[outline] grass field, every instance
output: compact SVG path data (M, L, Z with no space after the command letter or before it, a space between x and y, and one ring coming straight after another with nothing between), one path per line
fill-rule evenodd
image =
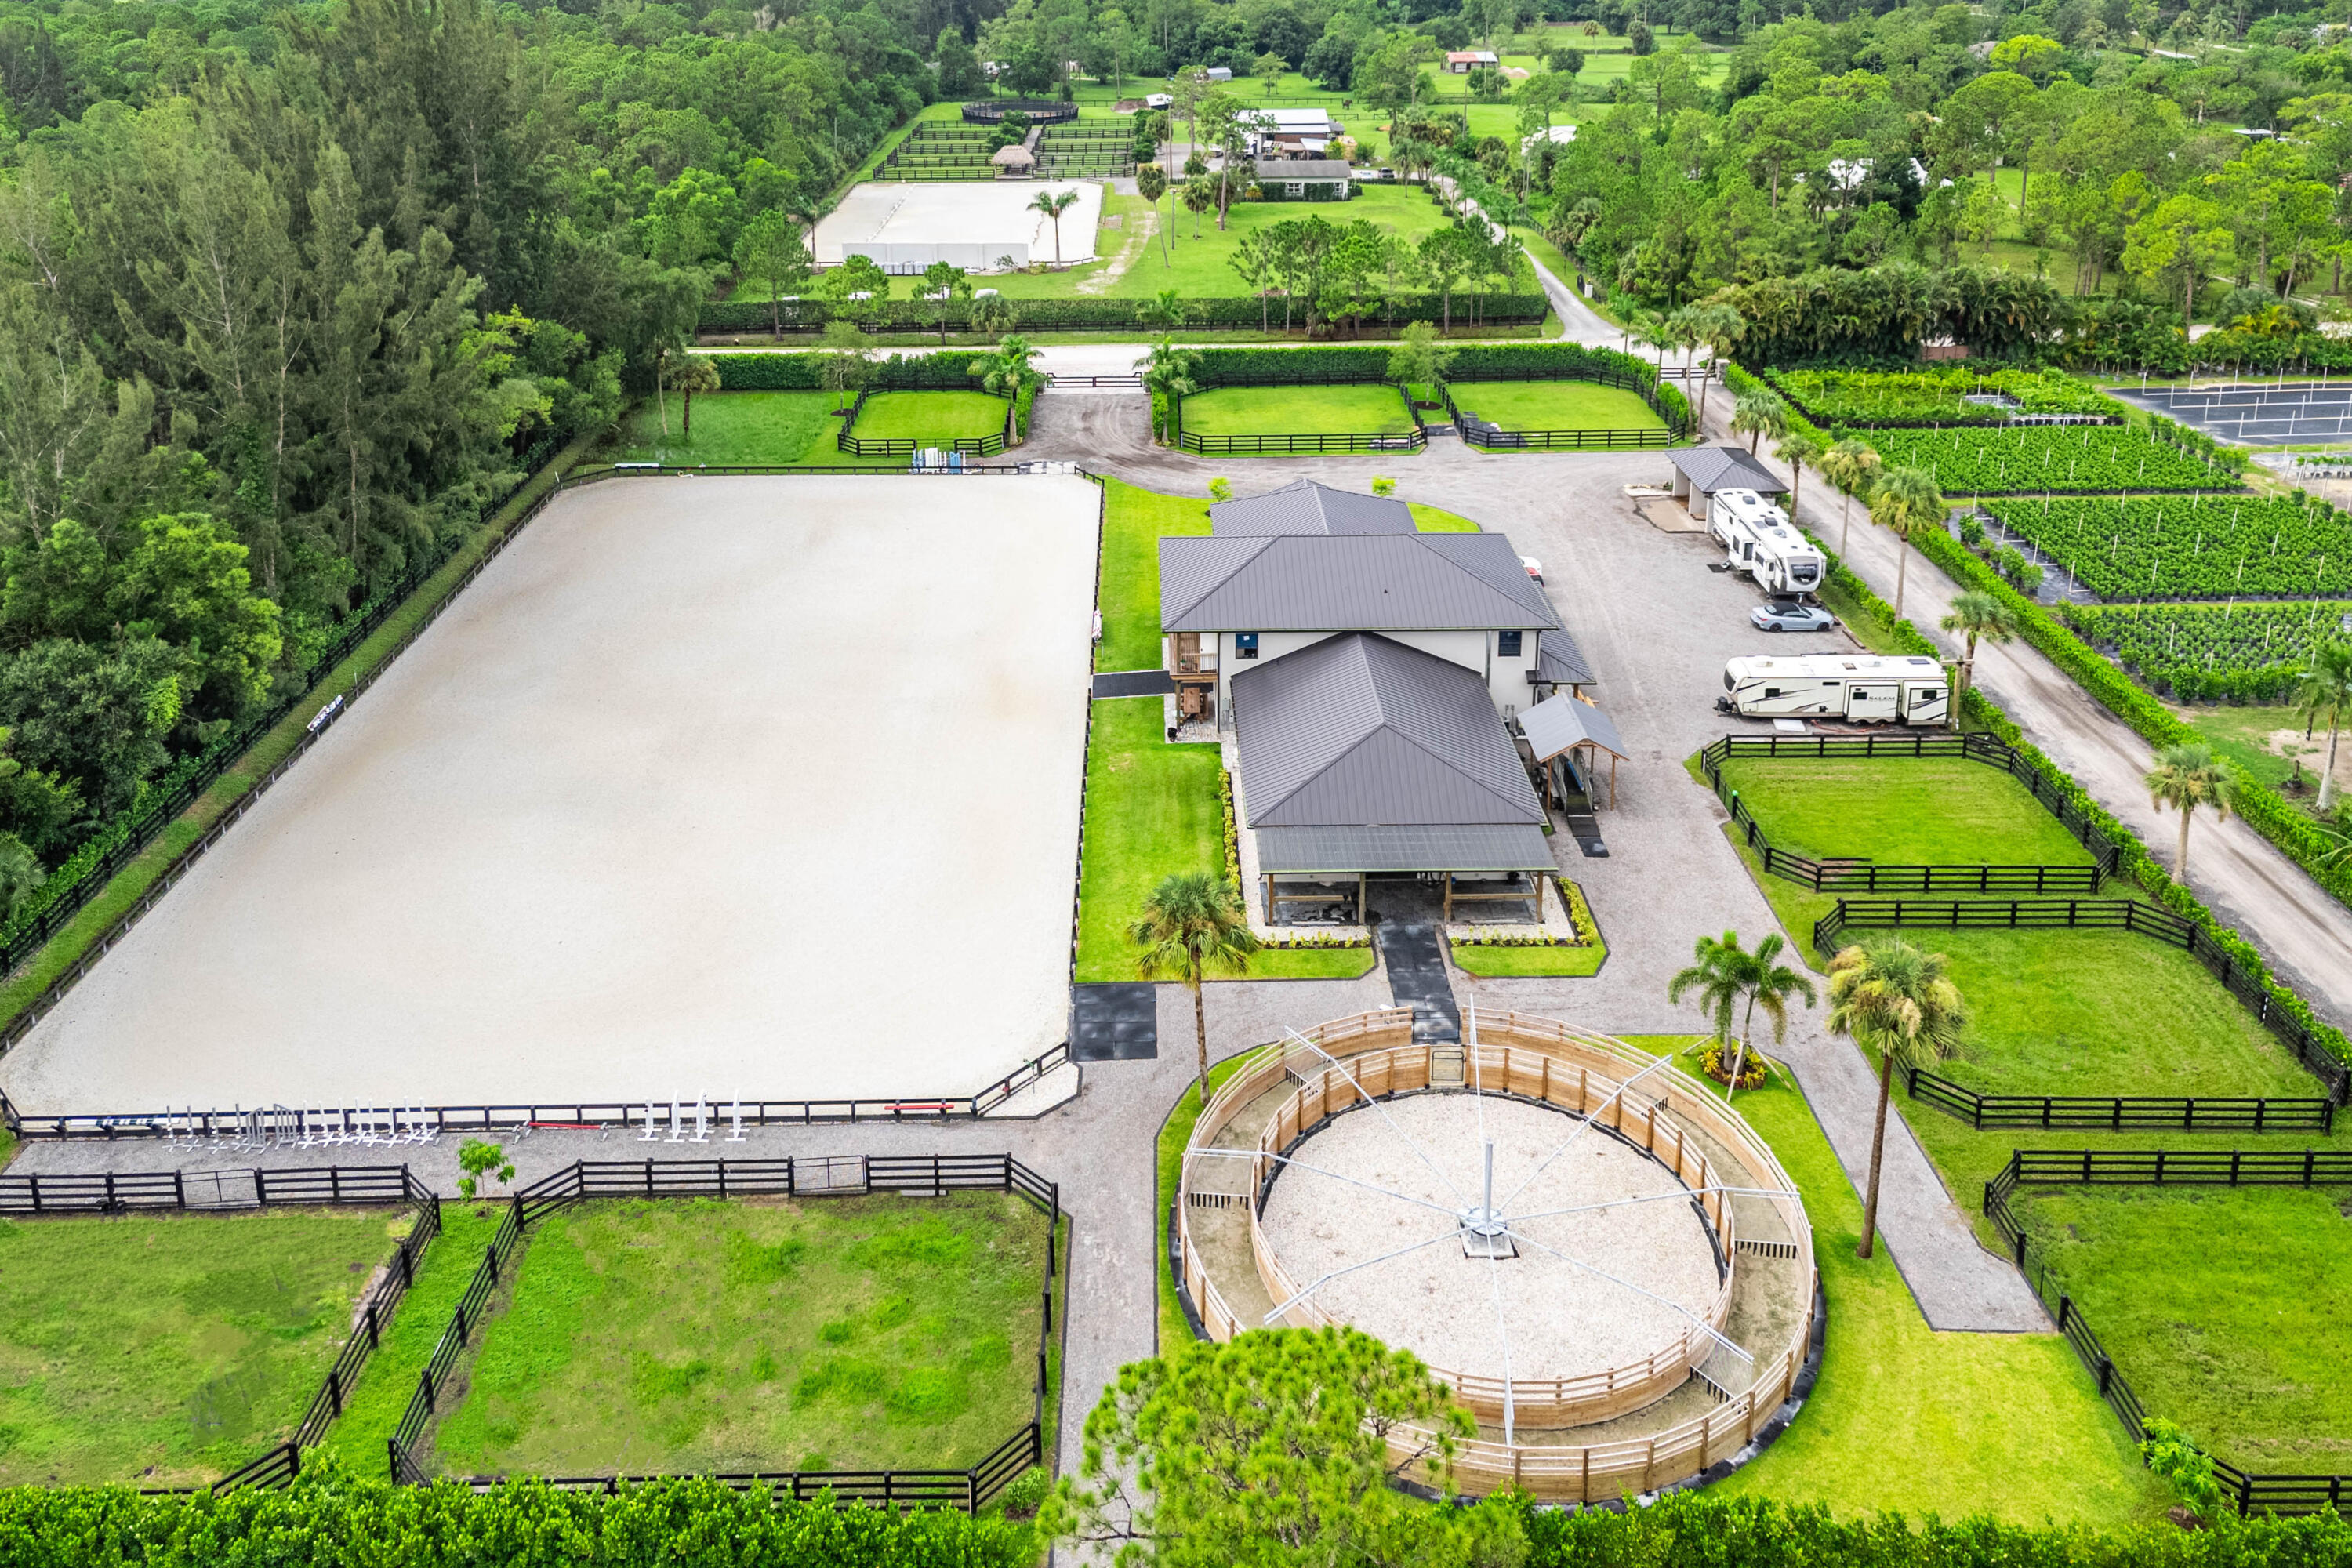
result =
M1664 429L1664 423L1635 392L1591 383L1562 381L1559 382L1456 382L1450 386L1456 406L1508 430Z
M2199 1445L2240 1468L2259 1472L2323 1475L2352 1472L2352 1382L2343 1372L2352 1354L2352 1189L2051 1188L2011 1198L2038 1257L2047 1263L2150 1413L2178 1422Z
M669 436L663 436L659 412L653 401L641 402L625 415L609 449L599 455L608 461L726 465L772 465L815 461L834 464L851 460L835 452L833 439L840 424L834 394L821 391L708 393L696 398L694 433L689 440L681 428L681 407L674 397L667 412Z
M358 1474L374 1478L387 1472L387 1444L416 1389L419 1381L506 1210L501 1204L477 1207L452 1201L442 1205L442 1232L428 1247L412 1286L353 1386L345 1394L342 1415L330 1427L323 1446L340 1455Z
M979 438L1004 431L1008 405L1005 398L971 391L898 391L877 393L866 399L852 432L856 437L907 439L943 445L956 438Z
M1097 603L1104 618L1104 636L1097 650L1096 668L1102 671L1156 668L1161 664L1158 540L1162 536L1210 533L1209 502L1203 498L1170 495L1144 489L1115 479L1104 479L1106 499Z
M1214 389L1182 398L1180 418L1184 430L1204 436L1313 434L1402 435L1415 429L1412 413L1395 386L1375 384L1240 387Z
M1585 977L1598 973L1608 953L1604 943L1580 946L1519 946L1449 943L1451 960L1467 973L1482 977Z
M532 1228L507 1306L487 1324L462 1401L432 1435L436 1461L446 1472L566 1474L968 1467L1031 1419L1046 1235L1045 1218L1013 1194L965 1193L922 1200L880 1196L804 1203L695 1200L594 1202L560 1211Z
M158 1488L203 1484L244 1465L291 1435L350 1331L353 1303L411 1217L404 1211L274 1211L253 1215L0 1222L0 1485L124 1483Z
M1856 857L1885 865L2090 865L2092 856L2023 785L1998 768L1961 759L1891 759L1874 762L1782 759L1726 763L1723 778L1739 795L1775 847L1812 858Z

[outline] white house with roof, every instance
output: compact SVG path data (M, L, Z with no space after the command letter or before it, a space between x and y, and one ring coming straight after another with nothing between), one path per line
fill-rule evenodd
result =
M1480 49L1449 51L1445 56L1445 70L1451 74L1465 74L1478 68L1498 68L1499 58L1493 50Z

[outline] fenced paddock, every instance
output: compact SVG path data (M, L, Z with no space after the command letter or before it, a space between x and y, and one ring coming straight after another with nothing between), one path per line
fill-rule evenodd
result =
M1079 477L970 478L949 496L892 477L600 483L561 495L373 689L0 1062L0 1085L21 1112L269 1106L488 1106L570 1101L817 1100L972 1094L1053 1048L1066 1029L1069 889L1034 869L1076 860L1098 493ZM988 942L929 941L970 888L990 889Z
M908 1155L727 1161L581 1162L516 1193L387 1447L393 1479L421 1483L457 1459L500 1451L516 1470L550 1473L534 1457L613 1461L601 1475L552 1472L557 1487L610 1489L624 1479L692 1468L732 1486L793 1496L975 1509L1044 1455L1054 1365L1061 1214L1057 1185L1007 1155ZM916 1459L905 1468L846 1468L827 1442ZM645 1252L648 1228L667 1234L674 1245Z
M1442 388L1446 414L1465 443L1486 450L1529 450L1629 449L1671 446L1687 435L1685 420L1668 416L1657 396L1657 384L1620 372L1595 370L1577 378L1558 378L1539 373L1487 373L1477 379L1447 384Z
M1176 412L1179 449L1208 456L1289 456L1370 451L1415 451L1426 445L1426 436L1401 388L1391 383L1301 382L1252 376L1181 398Z

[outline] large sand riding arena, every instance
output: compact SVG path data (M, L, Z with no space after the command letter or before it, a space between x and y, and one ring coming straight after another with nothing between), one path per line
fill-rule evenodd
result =
M1716 1252L1682 1183L1651 1156L1557 1110L1496 1097L1455 1092L1418 1095L1336 1116L1289 1151L1296 1162L1276 1176L1262 1215L1264 1233L1289 1279L1302 1289L1330 1274L1310 1297L1322 1312L1452 1372L1524 1381L1580 1377L1641 1360L1683 1339L1720 1290ZM1498 1260L1469 1256L1457 1234L1460 1210L1485 1203L1483 1145L1495 1143L1495 1205L1509 1217L1517 1256ZM1441 1238L1383 1262L1371 1261L1431 1238Z
M562 1100L945 1096L981 1089L1063 1039L1096 565L1097 492L1079 477L874 477L614 479L562 495L0 1066L0 1087L28 1112L120 1112L174 1107L514 1104Z
M1059 217L1059 259L1065 264L1094 259L1105 186L1097 181L1011 180L868 183L856 185L816 227L813 255L819 267L838 265L847 254L866 254L889 273L919 272L933 261L944 260L974 272L1003 270L1003 258L1010 257L1013 266L1054 262L1056 253L1054 220L1029 206L1040 192L1076 192L1079 199Z

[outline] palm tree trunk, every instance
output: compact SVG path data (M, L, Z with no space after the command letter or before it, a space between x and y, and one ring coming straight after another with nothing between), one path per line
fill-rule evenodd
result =
M1897 595L1893 607L1895 620L1899 623L1903 618L1903 608L1907 564L1907 533L1901 529L1896 529L1898 546L1898 575Z
M1852 491L1842 491L1842 524L1840 543L1838 552L1842 559L1845 557L1850 535Z
M2326 770L2323 773L2317 803L2318 809L2324 814L2331 808L2336 795L2336 769L2338 724L2332 722L2326 758Z
M2182 801L2179 805L2181 818L2179 837L2178 857L2175 881L2185 887L2187 883L2190 828L2193 813L2193 802Z
M1747 1040L1752 1028L1752 1020L1755 997L1752 992L1749 996L1738 1045L1727 1086L1726 1100L1727 1104L1738 1088L1744 1068Z
M1872 1258L1880 1189L1885 1127L1890 1097L1893 1063L1891 1052L1882 1056L1871 1158L1868 1171L1863 1233L1856 1257L1865 1260Z
M1194 1003L1200 1101L1204 1111L1210 1097L1209 1058L1206 1042L1202 982L1196 974L1190 983Z

